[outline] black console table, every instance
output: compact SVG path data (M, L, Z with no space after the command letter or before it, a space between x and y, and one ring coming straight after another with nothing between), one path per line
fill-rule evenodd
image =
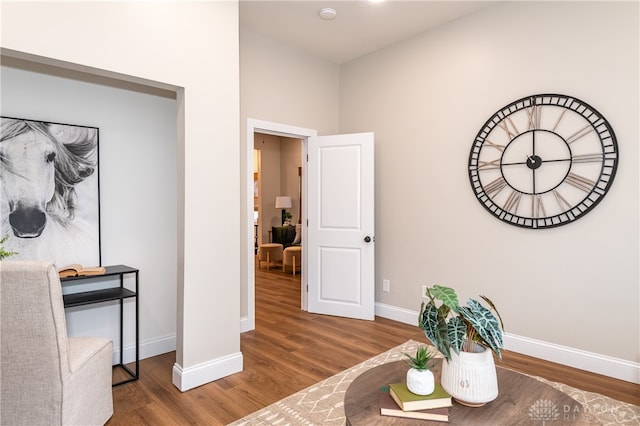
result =
M120 286L84 292L65 294L63 298L65 308L74 307L111 301L119 300L120 310L120 363L113 366L121 368L131 377L113 384L113 387L139 379L139 316L138 301L139 295L138 291L139 275L139 270L125 265L115 265L113 266L106 266L106 273L99 275L88 275L82 276L61 278L62 284L74 281L85 280L98 280L107 277L119 276ZM123 300L132 297L135 301L135 372L125 365L123 357L124 353L123 334ZM135 289L129 289L124 287L124 276L128 274L135 274Z

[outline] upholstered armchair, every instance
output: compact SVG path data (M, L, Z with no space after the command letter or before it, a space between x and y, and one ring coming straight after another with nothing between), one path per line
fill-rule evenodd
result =
M0 425L102 425L113 415L112 390L112 341L105 338L68 338L60 280L53 263L29 261L1 261L0 266L1 328Z

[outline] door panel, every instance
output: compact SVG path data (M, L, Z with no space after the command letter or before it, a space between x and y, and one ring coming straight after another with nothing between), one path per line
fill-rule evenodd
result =
M375 254L373 237L374 227L374 144L373 133L311 137L308 141L309 210L308 215L308 310L312 312L370 320L374 320L374 292ZM368 235L370 242L364 240Z
M342 248L324 247L319 249L319 265L320 275L323 279L323 286L320 287L320 300L339 303L361 305L361 294L359 286L353 285L349 285L349 283L359 283L361 280L359 275L360 267L360 254L359 250L346 249Z

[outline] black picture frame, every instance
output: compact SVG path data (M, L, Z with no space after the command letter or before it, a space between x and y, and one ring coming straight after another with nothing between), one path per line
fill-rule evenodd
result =
M84 266L101 266L99 142L99 128L93 127L0 116L0 238L5 237L4 248L8 251L17 252L10 259L52 261L60 268L69 264L80 264Z

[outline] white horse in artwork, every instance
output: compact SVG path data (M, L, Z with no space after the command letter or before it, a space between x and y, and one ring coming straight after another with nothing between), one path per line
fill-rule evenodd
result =
M2 118L0 130L0 180L1 214L0 233L10 236L5 247L18 252L17 258L55 260L65 255L64 251L69 250L77 256L82 250L95 252L98 223L91 224L92 220L84 214L78 215L77 190L78 185L94 174L97 164L97 129L79 127L6 118ZM98 220L96 211L93 223ZM69 259L75 262L77 258Z

